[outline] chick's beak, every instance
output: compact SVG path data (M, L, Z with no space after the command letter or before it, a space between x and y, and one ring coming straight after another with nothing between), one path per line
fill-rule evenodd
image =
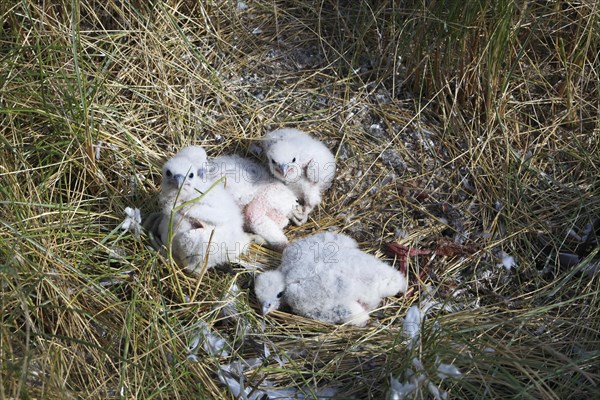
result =
M183 184L185 180L185 178L183 175L179 174L175 174L172 179L176 182L178 188L182 187Z
M287 175L288 169L289 168L288 164L277 164L276 170L284 177Z
M277 308L277 304L265 302L265 303L262 304L262 314L265 315L273 311Z

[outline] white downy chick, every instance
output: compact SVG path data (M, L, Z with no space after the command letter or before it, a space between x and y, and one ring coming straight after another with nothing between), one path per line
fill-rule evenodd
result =
M304 215L302 219L292 219L295 224L300 225L306 221L310 212L320 203L322 193L331 186L335 173L336 167L334 155L323 143L313 138L309 135L299 130L291 128L283 128L271 132L265 135L262 141L270 171L275 177L288 185L296 194L304 205Z
M304 212L298 204L297 198L293 191L283 183L274 179L265 167L249 159L234 155L232 156L219 156L210 162L209 179L215 180L225 176L227 190L233 197L243 211L246 229L257 235L271 246L278 249L282 248L289 242L282 229L288 225L290 218L302 218Z
M286 185L280 182L273 182L273 183L261 185L254 197L246 206L244 210L245 225L248 230L260 236L272 247L276 249L282 249L288 244L288 240L283 230L289 223L290 219L297 215L299 208L297 197Z
M240 254L247 250L250 238L243 230L243 218L239 208L230 194L224 189L222 181L213 187L214 181L207 178L207 160L205 150L198 146L190 146L183 149L164 164L163 171L163 180L159 200L163 208L163 217L158 229L161 241L165 244L169 244L169 231L171 226L171 242L173 255L180 264L192 272L196 272L203 267L205 259L207 268L229 261L236 261ZM193 200L193 202L175 211L177 206Z
M200 185L206 174L206 168L207 156L205 150L199 146L188 146L171 158L163 165L162 174L161 191L159 197L159 201L164 213L170 213L173 208L179 205L189 201L199 196L195 188Z
M182 266L191 273L200 273L204 268L209 269L221 264L228 263L239 263L241 255L248 251L250 242L250 236L242 230L240 226L232 225L223 225L214 227L193 229L178 231L172 239L172 249L173 255L178 264Z
M237 223L237 213L231 213L232 198L223 188L223 184L216 185L210 192L210 196L203 196L216 181L207 176L208 161L205 150L199 146L187 146L166 162L163 168L163 178L159 200L165 214L169 215L174 208L184 203L197 199L199 199L182 208L177 212L186 216L197 227L209 225L222 225L230 222Z
M363 327L369 319L369 312L376 308L384 297L391 296L407 290L407 279L402 273L373 256L359 250L354 240L345 235L323 232L293 242L283 252L281 265L277 270L265 272L255 278L255 293L261 305L264 315L278 308L284 301L297 314L330 323L348 323Z

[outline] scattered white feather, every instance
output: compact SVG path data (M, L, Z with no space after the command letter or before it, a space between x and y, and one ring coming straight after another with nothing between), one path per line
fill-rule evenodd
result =
M114 144L110 143L105 143L105 142L101 140L97 142L98 143L91 146L95 150L94 154L95 160L99 160L101 156L101 150L104 149L116 150L117 148L118 147Z
M200 344L206 353L212 356L221 357L225 357L229 356L229 352L225 349L229 346L226 340L211 331L210 327L203 321L199 321L197 324L197 332L188 347L188 352L193 354Z
M569 229L568 233L567 231L568 236L570 236L572 237L579 242L581 242L583 241L582 236L578 235L575 231L574 229Z
M121 225L121 230L127 230L131 231L136 239L139 239L142 227L141 222L141 211L137 208L126 207L124 211L126 216Z
M408 345L409 349L413 348L418 344L420 336L422 318L422 314L420 308L414 304L408 311L404 320L403 325L404 331L406 335L410 340Z
M402 383L398 380L390 376L390 386L387 397L387 400L401 400L405 399L410 395L415 392L418 388L417 384L411 383Z
M288 357L283 357L279 355L276 355L271 358L276 361L280 367L282 367L286 364L288 363ZM271 356L271 352L267 344L265 343L264 342L263 349L263 355L265 359L269 358Z
M217 372L218 377L221 382L225 385L232 394L234 398L245 399L256 399L261 397L247 397L248 392L249 393L248 389L245 389L243 383L243 377L236 377L231 373L227 370L222 367L220 367ZM255 391L255 395L263 394L259 391Z
M241 291L238 286L235 282L231 287L229 291L227 291L223 299L224 304L220 309L220 314L225 317L236 317L239 315L239 311L237 307L237 297Z
M395 238L398 239L404 239L408 238L409 234L409 232L408 231L404 229L396 228L394 231Z
M265 394L268 395L269 400L284 399L299 399L297 400L306 399L331 399L340 391L336 388L324 388L320 389L304 388L300 389L296 388L269 388L271 387L263 389Z
M501 201L497 200L494 204L494 207L496 211L501 211L503 207L503 203Z
M499 256L501 259L501 263L497 264L498 267L503 267L508 271L509 271L513 268L517 268L517 264L514 258L502 250L499 254Z
M583 273L588 276L592 276L597 275L600 271L600 260L596 259L595 260L591 260L585 267L583 270Z
M265 343L263 357L246 359L238 357L230 363L219 365L216 372L219 379L235 398L248 400L279 399L329 399L336 395L340 389L335 387L317 388L278 388L276 384L264 378L262 374L255 375L260 384L260 388L253 382L246 382L244 372L259 367L264 364L266 358L271 357L271 352ZM194 352L200 345L205 352L213 356L224 357L230 355L225 348L231 347L229 343L212 331L204 321L198 321L197 326L197 333L190 342L187 359L191 362L200 362L199 358ZM273 357L281 367L290 359L295 358L295 354L284 354L286 355ZM235 284L231 291L239 290Z
M421 313L423 318L431 312L435 310L442 310L449 313L455 312L460 309L460 305L459 305L448 300L442 302L436 299L436 295L437 289L431 285L425 285L423 288L423 296L421 302Z
M428 381L427 384L427 388L429 392L434 398L436 400L446 400L448 397L448 393L438 388L432 381Z
M436 400L446 400L448 397L448 393L438 387L428 374L419 355L412 358L411 363L412 368L407 368L404 373L405 381L401 382L395 378L390 378L390 386L387 398L390 400L401 400L420 393L422 397L425 390ZM423 320L427 314L433 307L429 306L426 310L415 305L408 310L403 323L403 328L405 336L409 339L407 346L408 350L418 352L418 346L421 340L421 328ZM437 376L441 383L444 379L451 378L457 379L462 376L460 370L452 364L440 363L439 358L436 358L435 364L437 368ZM424 292L432 296L430 289Z
M235 325L235 337L239 337L243 338L253 331L253 327L252 324L239 300L241 292L237 284L234 283L228 291L224 295L221 301L215 307L219 312L219 316L222 317Z
M406 381L402 382L394 378L390 378L390 386L387 397L388 400L400 400L405 399L414 394L418 394L424 386L431 396L437 400L444 400L448 399L448 393L442 389L432 381L425 370L423 365L420 359L416 357L412 359L412 364L415 370L408 368L405 373ZM438 375L441 381L447 378L461 378L461 373L457 368L450 364L438 364Z
M100 159L101 148L103 144L103 141L99 141L94 147L95 147L95 159L98 160Z
M265 343L264 342L263 349L263 354L264 358L268 358L269 357L271 353L269 349L267 344Z
M585 226L580 237L580 241L583 243L588 241L590 234L594 231L594 227L597 223L598 225L598 219L594 221L589 223L585 225Z
M452 378L456 379L461 378L462 374L459 369L455 366L451 364L440 363L437 368L438 372L437 374L440 379Z
M424 367L422 362L419 358L415 357L411 360L411 363L417 372L422 372L424 371Z
M196 363L200 361L200 360L197 355L193 354L188 354L186 358L187 358L188 361Z
M261 400L267 398L270 400L281 399L330 399L338 393L339 389L334 387L318 388L311 388L307 387L299 388L279 388L272 382L266 379L261 381L259 390L254 384L246 384L244 377L244 372L249 369L261 366L263 359L253 358L254 359L236 361L220 366L217 372L219 379L228 389L235 398L251 400Z

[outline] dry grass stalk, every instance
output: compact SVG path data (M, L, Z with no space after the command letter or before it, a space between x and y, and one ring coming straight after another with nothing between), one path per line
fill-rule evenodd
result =
M412 359L401 330L407 308L428 298L427 284L442 310L433 312L424 325L419 353L426 368L434 368L436 358L458 365L464 379L442 383L454 398L594 398L600 394L598 276L560 268L557 250L578 248L568 231L578 231L599 216L598 87L599 8L594 2L530 2L519 8L511 2L416 3L378 2L202 2L180 1L126 3L110 0L68 3L6 2L0 6L3 21L0 64L0 249L1 253L0 398L225 398L227 391L217 378L218 366L236 359L263 356L265 344L272 354L259 365L244 372L246 382L271 382L280 388L340 386L340 397L383 398L391 375L402 378ZM340 166L337 180L307 225L287 229L291 239L326 229L336 229L354 236L365 250L375 254L388 241L433 250L445 240L477 246L474 254L408 258L414 289L411 297L387 299L367 329L329 326L280 311L263 321L248 288L252 274L241 267L191 278L149 247L146 236L139 241L119 229L124 207L140 207L144 216L155 210L161 162L185 144L202 144L212 157L222 153L249 154L249 148L266 130L289 125L310 131L334 149ZM189 362L187 347L201 319L231 342L230 359L197 352L198 362ZM276 266L279 254L254 246L246 263L253 267ZM223 319L219 313L235 282L242 288L234 298L240 324ZM499 266L502 251L517 258L518 268L508 272ZM577 269L597 262L597 248Z

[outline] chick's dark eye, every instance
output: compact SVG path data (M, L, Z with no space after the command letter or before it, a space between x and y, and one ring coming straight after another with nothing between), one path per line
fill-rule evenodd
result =
M283 292L279 292L277 295L277 298L281 298L283 296Z
M190 180L191 179L194 177L194 173L190 173L189 176Z
M166 171L166 176L169 177L171 177L172 176L172 172L169 170Z
M276 163L274 159L271 159L271 163L273 164L277 164Z
M292 161L293 163L296 162L296 158L294 157Z

